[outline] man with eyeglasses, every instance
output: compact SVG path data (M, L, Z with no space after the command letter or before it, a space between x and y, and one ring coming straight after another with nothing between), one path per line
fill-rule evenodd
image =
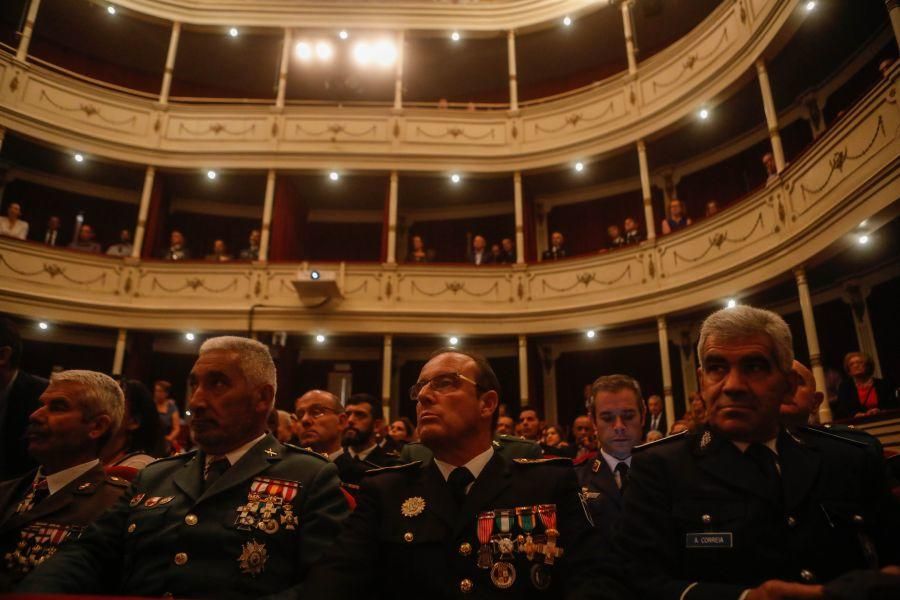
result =
M601 587L592 584L604 552L580 502L575 474L568 459L510 459L494 449L493 438L500 396L499 383L489 363L479 355L454 348L437 351L421 370L417 383L410 390L410 399L416 403L419 437L434 455L427 460L371 471L363 478L358 507L347 521L335 544L313 571L300 596L331 599L382 598L440 598L469 594L481 598L591 597L618 598L613 581Z

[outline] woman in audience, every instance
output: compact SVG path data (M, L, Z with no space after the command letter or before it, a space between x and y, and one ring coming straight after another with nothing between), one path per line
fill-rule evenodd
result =
M434 258L434 251L426 250L422 236L414 235L411 239L411 243L412 247L407 258L407 262L422 263L432 262Z
M407 443L415 441L415 428L410 420L405 416L391 423L389 430L389 436L395 449L399 450Z
M162 432L168 445L176 452L179 448L178 440L181 428L179 411L174 401L169 396L171 385L168 381L159 380L154 383L154 388L153 397L161 426Z
M690 410L684 417L690 431L695 432L701 430L705 427L707 420L707 409L705 401L700 394L696 393L691 397Z
M163 437L152 394L140 381L123 379L119 382L125 397L125 411L122 424L118 431L110 438L101 455L101 460L106 467L129 467L139 470L151 462L166 455L165 441Z
M680 200L674 198L670 201L669 208L669 217L663 220L661 224L661 229L663 234L668 234L682 229L692 224L692 220L686 216L685 212L684 205Z
M846 355L843 362L844 370L848 378L842 381L838 389L838 398L834 408L834 418L847 418L873 415L883 410L900 408L896 393L892 385L883 379L874 377L874 362L870 356L861 352L851 352Z

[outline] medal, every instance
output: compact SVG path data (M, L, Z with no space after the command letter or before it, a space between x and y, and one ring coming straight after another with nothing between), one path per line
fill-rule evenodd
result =
M424 511L426 504L425 500L421 497L410 497L403 502L401 506L401 514L405 517L411 518L420 515Z
M477 560L477 567L484 569L490 569L492 566L492 554L491 537L494 520L494 513L490 511L479 513L477 524L477 533L480 544Z
M529 561L533 559L535 551L532 534L535 527L535 511L533 506L517 507L516 510L517 521L520 529L525 533L525 536L519 535L519 552L524 552Z
M159 497L151 497L146 500L144 504L145 507L150 508L155 507L160 502L161 498Z
M257 528L270 535L276 533L280 527L276 519L274 518L278 510L270 497L260 512L261 518L257 525Z
M550 571L544 565L537 563L532 566L530 573L530 580L536 589L543 591L549 588L551 583L552 577Z
M144 493L139 493L134 496L129 503L130 507L135 507L140 504L143 499L144 499L146 494Z
M284 504L283 507L284 512L280 520L281 524L287 530L294 530L299 524L299 519L292 513L292 504Z
M557 517L555 504L544 504L537 507L539 516L545 528L545 532L547 540L543 547L544 561L546 565L552 565L555 559L563 554L563 549L556 546L559 533L556 527Z
M515 543L512 537L511 532L512 526L514 522L514 511L511 509L495 510L495 521L499 534L494 538L499 553L501 561L513 559L513 554L515 550ZM508 566L512 569L512 564Z
M267 551L264 544L259 543L255 541L248 541L242 548L242 553L237 559L242 572L253 576L257 575L263 571L268 558Z
M491 569L490 575L492 583L498 588L503 589L508 589L515 583L516 573L514 566L510 563L502 561L497 561Z

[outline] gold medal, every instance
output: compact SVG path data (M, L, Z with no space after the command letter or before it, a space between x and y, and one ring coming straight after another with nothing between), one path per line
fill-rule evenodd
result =
M425 500L421 497L410 497L403 502L401 506L401 513L404 517L411 518L420 515L424 511L426 504Z
M510 563L503 561L497 561L491 569L490 575L492 583L498 588L503 589L508 589L514 584L516 577L515 567Z
M264 544L259 543L255 541L249 541L243 546L241 555L237 559L242 572L253 576L257 575L263 571L268 557L267 551Z

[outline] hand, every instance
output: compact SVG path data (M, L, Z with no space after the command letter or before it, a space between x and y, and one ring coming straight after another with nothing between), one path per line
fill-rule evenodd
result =
M878 414L881 411L877 408L871 408L873 409L869 409L865 414L867 416Z
M799 600L810 599L824 599L824 593L823 586L819 585L811 585L788 582L780 580L770 580L765 582L759 587L751 589L744 600L784 600L795 599Z

